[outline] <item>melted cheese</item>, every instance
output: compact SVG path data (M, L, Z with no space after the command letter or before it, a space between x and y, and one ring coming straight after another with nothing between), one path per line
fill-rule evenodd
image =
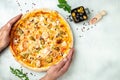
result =
M69 31L68 26L67 26L65 21L60 17L59 16L56 12L45 12L47 13L39 12L33 12L31 15L31 13L29 14L28 12L28 16L26 16L17 23L18 24L22 24L22 27L21 25L17 25L16 27L20 27L23 32L21 34L17 32L12 35L15 35L13 39L13 44L19 52L20 53L16 53L20 56L17 56L22 59L20 60L24 62L22 63L28 64L28 66L35 67L45 67L49 65L51 65L57 63L65 54L66 56L66 52L71 46L68 44L73 42L71 42L72 39L70 33L69 35ZM15 36L21 36L19 37L15 38L17 37ZM58 41L56 41L60 39L62 40ZM16 46L14 45L19 44ZM63 55L60 54L62 53Z

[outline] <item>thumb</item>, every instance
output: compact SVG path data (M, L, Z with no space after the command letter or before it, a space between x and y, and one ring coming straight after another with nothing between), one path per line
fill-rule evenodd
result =
M22 14L20 14L16 16L10 20L9 20L7 24L10 24L11 26L15 23L21 18Z

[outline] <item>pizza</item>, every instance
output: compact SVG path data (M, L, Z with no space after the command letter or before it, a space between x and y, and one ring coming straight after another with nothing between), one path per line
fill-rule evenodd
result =
M71 29L69 25L66 21L58 12L54 10L44 9L38 9L31 11L23 15L21 19L15 23L11 31L10 39L10 50L11 50L13 55L17 62L30 69L36 71L44 71L48 70L49 67L56 64L62 60L68 54L70 50L73 46L73 37Z

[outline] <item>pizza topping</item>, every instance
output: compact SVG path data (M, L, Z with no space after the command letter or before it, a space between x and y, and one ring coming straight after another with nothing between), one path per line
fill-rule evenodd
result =
M63 53L62 52L58 53L61 55L59 56L63 56Z
M45 19L44 16L40 16L40 20L41 22Z
M34 48L38 51L40 51L42 49L39 47Z
M40 67L40 60L36 60L36 67Z
M45 40L42 38L40 38L40 41L43 46L45 44Z
M58 51L61 49L58 47L54 47L55 50Z
M55 22L52 23L53 26L57 26L57 23Z
M50 49L48 48L43 48L45 49L41 50L40 56L44 58L45 57L50 53Z
M42 38L47 39L49 37L48 32L43 32L42 34Z
M66 49L66 47L61 47L61 52L64 52Z
M62 39L57 39L56 42L57 44L61 44L62 43Z
M56 25L59 25L60 23L60 21L58 19L56 22Z
M60 33L57 33L56 36L57 39L60 35Z
M24 40L22 44L23 50L27 50L28 46L28 41L25 40L25 42Z
M18 38L14 38L13 41L14 44L16 44L20 41L19 40Z
M50 56L46 58L46 62L51 63L53 60L54 59Z
M65 35L66 33L65 32L61 30L60 33L61 35Z
M67 46L67 44L64 40L64 42L62 42L62 46Z
M34 18L32 16L31 19L30 18L29 22L34 22Z
M48 48L46 48L42 50L43 55L44 54L47 54L48 53L49 55L50 49Z
M28 56L28 60L32 61L33 59L34 61L34 56L30 55Z
M36 34L36 39L40 39L40 34ZM40 33L39 31L38 33Z
M36 58L39 59L41 58L41 54L39 54L41 53L37 54Z
M21 52L23 49L22 45L20 44L18 47Z
M43 12L39 11L41 12L34 12L32 15L30 12L29 16L27 16L22 19L19 20L21 21L16 24L18 25L15 25L15 30L12 35L13 39L12 40L13 45L11 46L15 47L12 49L15 49L14 52L16 51L16 54L19 55L15 58L21 59L21 61L25 64L30 67L37 68L43 68L49 66L58 62L64 55L69 48L70 47L69 42L71 43L71 35L69 33L69 29L67 24L66 26L66 22L59 16L57 12L51 12L53 13L47 12Z
M17 32L18 30L19 34L23 34L24 33L22 29L18 28L17 27Z
M33 60L29 63L33 66L31 67L35 67L36 66L36 62L37 61Z
M28 37L31 38L29 39L35 41L35 38L32 36Z
M20 54L25 60L29 55L29 54L25 52L21 52Z
M52 27L52 24L48 24L47 27L49 29L53 28Z

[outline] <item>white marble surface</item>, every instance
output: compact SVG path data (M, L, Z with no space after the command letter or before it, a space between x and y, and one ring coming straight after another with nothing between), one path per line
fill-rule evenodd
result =
M120 16L120 0L68 0L68 3L74 8L82 5L83 6L87 7L91 10L92 10L90 18L98 12L104 9L105 10L107 11L107 14L101 21L91 28L91 26L85 26L85 31L83 32L81 31L81 27L82 29L84 21L78 24L73 23L69 22L72 28L74 35L75 44L74 45L75 49L75 53L73 61L67 73L58 79L59 80L120 80L120 24L119 20ZM32 2L36 3L37 5L33 7L34 8L48 8L53 9L58 11L65 17L70 14L67 13L57 7L57 0L18 0L19 3L20 1L21 8L24 10L20 11L20 8L16 2L16 0L0 0L0 27L2 27L9 19L18 14L22 12L23 14L27 9L31 10L33 5L32 6ZM20 80L12 74L9 69L9 66L20 69L21 65L15 61L8 47L5 51L0 54L0 80ZM23 67L21 68L25 71L23 72L28 72L28 77L29 75L30 80L37 80L44 75L45 75L45 72L40 73L36 72L34 72ZM30 75L31 72L35 75ZM91 29L87 31L88 27L89 28ZM79 36L84 36L80 38ZM86 24L88 22L86 21L85 21ZM27 5L24 4L27 3Z

